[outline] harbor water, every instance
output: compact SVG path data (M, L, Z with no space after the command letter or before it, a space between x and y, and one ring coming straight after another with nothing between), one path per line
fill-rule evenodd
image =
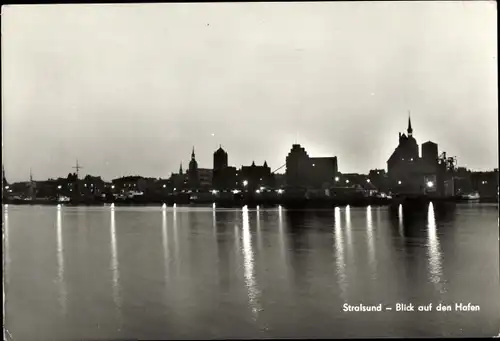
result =
M288 211L280 207L269 209L232 209L172 207L73 207L3 205L4 253L5 322L9 337L14 340L136 339L279 338L433 337L494 336L499 334L500 318L498 205L494 204L432 204L422 209L378 207L341 207L322 210ZM345 311L345 307L380 305L383 311ZM410 306L433 306L429 311L397 311L397 307ZM470 304L480 310L467 311L456 308L458 304ZM452 311L437 311L438 304L452 307Z

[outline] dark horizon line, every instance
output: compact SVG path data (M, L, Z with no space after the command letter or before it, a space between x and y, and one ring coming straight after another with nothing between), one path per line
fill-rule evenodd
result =
M171 174L167 177L144 176L138 174L117 176L110 180L105 180L102 176L98 175L86 174L83 176L79 175L78 180L84 180L85 176L100 177L103 182L112 182L113 180L130 177L140 177L146 179L151 179L168 180L174 174L180 174L177 172L171 172ZM373 170L382 170L387 172L385 168L372 168L366 173L353 172L345 173L338 171L338 175L358 175L362 176L364 175L368 176L369 172ZM485 170L473 170L466 167L456 167L459 168L465 168L467 172L476 173L486 173L498 171L498 167ZM34 182L41 181L39 182L61 179L66 179L67 175L66 176L50 177L44 180L37 180L33 179ZM11 183L15 183L30 182L30 179L24 180L9 182ZM286 175L286 171L283 173L277 172L275 173L271 172L271 174ZM201 167L197 169L206 169L213 170L213 168L205 168ZM69 172L68 174L76 174L76 172ZM185 170L183 174L187 174L187 170ZM243 165L240 167L249 167ZM234 165L229 167L235 167ZM7 181L7 176L5 178Z

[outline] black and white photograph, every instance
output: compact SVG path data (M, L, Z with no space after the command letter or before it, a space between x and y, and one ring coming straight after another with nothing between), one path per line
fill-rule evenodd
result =
M1 25L3 306L3 338L8 341L232 339L306 339L500 337L497 4L493 1L293 1L289 2L181 2L145 3L13 4L1 6Z

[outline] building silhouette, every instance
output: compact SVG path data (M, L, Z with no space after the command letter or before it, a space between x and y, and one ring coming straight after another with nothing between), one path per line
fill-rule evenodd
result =
M338 168L337 157L310 157L304 148L299 144L293 144L291 150L286 158L286 184L290 187L317 188L327 188L331 186L335 183L335 178L338 173Z
M196 160L194 147L193 146L191 157L189 164L188 172L187 176L188 180L188 185L189 189L194 190L199 188L200 186L199 176L198 169L198 164Z
M242 166L238 173L238 177L243 186L250 190L255 190L261 187L269 188L274 186L273 176L271 170L266 161L265 160L263 166L257 166L254 161L253 161L251 166Z
M221 146L213 153L213 163L212 184L213 188L219 190L227 190L234 189L238 186L238 182L237 173L236 167L232 167L228 166L228 154Z
M425 194L433 193L439 195L445 195L445 189L448 178L447 160L440 160L438 153L438 145L432 141L428 141L422 144L422 157L419 156L419 147L417 142L413 135L413 131L411 123L411 119L409 116L408 121L407 135L399 133L399 143L387 161L387 173L389 181L389 186L393 192L400 193L406 193Z

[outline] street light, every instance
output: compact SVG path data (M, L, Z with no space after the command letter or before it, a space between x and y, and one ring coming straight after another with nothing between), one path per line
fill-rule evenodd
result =
M211 191L213 195L215 195L219 192L217 190L213 190Z
M349 182L348 178L345 182L346 182L347 185Z
M339 177L338 176L336 177L335 178L336 183L338 180L339 182Z
M59 184L57 188L60 189L63 187L60 185Z
M400 181L398 181L398 183L400 186L402 182Z
M370 183L370 179L367 179L366 182L369 183Z
M245 188L248 184L248 181L246 180L243 181L243 185Z
M434 185L435 184L431 181L428 181L427 183L427 187L432 188Z

